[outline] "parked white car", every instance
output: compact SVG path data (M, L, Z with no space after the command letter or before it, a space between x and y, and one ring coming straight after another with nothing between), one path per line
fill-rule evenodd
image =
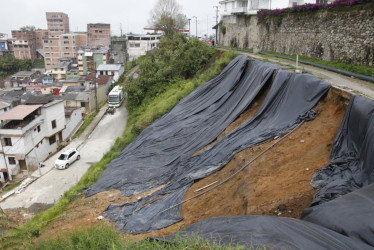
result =
M55 164L55 168L58 169L66 169L75 161L80 159L80 154L77 150L76 148L71 148L60 154L60 156L56 159Z

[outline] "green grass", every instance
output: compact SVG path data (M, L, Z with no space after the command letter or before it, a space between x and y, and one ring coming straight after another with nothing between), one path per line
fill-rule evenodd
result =
M94 109L96 110L92 112L86 116L82 125L74 135L72 138L73 139L74 139L80 136L85 130L89 124L91 124L92 121L96 116L99 113L98 110ZM104 103L100 104L99 109L101 109L106 103L107 102L102 102Z
M21 181L18 182L10 184L3 188L2 192L7 192L17 187L21 184Z
M93 226L83 230L73 230L75 231L51 239L38 241L35 245L27 248L31 250L36 249L42 250L46 249L51 250L64 250L62 249L71 250L91 250L114 249L129 249L133 250L154 249L213 249L245 249L244 247L231 245L225 246L220 245L219 242L215 243L208 242L197 236L191 237L183 241L178 235L175 242L171 243L149 239L135 242L125 240L121 234L106 224L102 223L97 226Z
M361 66L344 63L336 61L326 61L322 60L299 55L299 60L315 63L326 66L355 73L367 76L374 77L374 67L362 65ZM288 57L295 59L296 59L296 55L291 55L269 51L263 51L265 52L272 55L276 55Z
M137 137L140 132L158 118L172 109L180 99L187 95L198 86L211 79L215 76L220 73L224 66L228 64L237 54L233 52L222 52L219 58L215 58L211 65L204 71L197 72L197 77L191 80L182 80L168 88L165 92L151 99L145 100L142 105L138 107L129 114L126 129L122 137L117 139L112 147L103 157L100 161L92 165L76 185L64 193L63 197L54 206L47 210L38 214L28 222L20 226L17 230L10 233L2 239L5 243L8 239L18 239L19 246L23 248L30 246L31 240L38 236L46 229L49 224L63 215L66 210L68 205L78 197L82 196L82 190L95 183L101 173L109 162L113 160L121 151Z

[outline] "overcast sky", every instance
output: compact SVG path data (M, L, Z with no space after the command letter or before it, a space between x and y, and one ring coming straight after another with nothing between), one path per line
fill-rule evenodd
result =
M69 15L70 31L87 31L87 23L110 23L111 27L112 35L119 35L121 26L124 33L131 33L143 34L148 33L142 28L147 27L151 9L154 7L157 0L58 0L10 0L2 4L0 11L0 33L8 34L9 39L11 36L11 30L18 30L21 26L33 25L37 28L47 29L47 25L45 12L63 12ZM196 19L192 17L197 16L198 35L201 36L205 34L214 34L214 30L210 28L215 25L216 19L214 6L219 6L219 0L176 0L183 8L182 12L189 18L191 18L191 34L195 36L196 28Z

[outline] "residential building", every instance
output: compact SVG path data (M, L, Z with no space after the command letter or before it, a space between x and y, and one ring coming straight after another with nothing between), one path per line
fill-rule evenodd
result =
M98 66L96 75L97 77L101 75L108 75L113 77L113 82L114 82L118 81L119 77L124 73L124 67L120 64L102 64Z
M97 105L98 106L105 101L107 97L106 88L103 84L102 86L99 86L96 90L96 94L94 90L70 92L64 92L62 96L60 97L64 100L64 104L67 108L69 106L76 107L80 107L81 111L85 116L95 110L96 106ZM96 96L97 98L97 103L96 102ZM62 90L63 89L61 89L60 94Z
M0 115L6 112L12 108L12 105L10 103L0 100Z
M58 80L65 79L68 71L70 70L71 63L69 62L58 62L53 65L51 74L53 78L53 79Z
M86 76L84 79L85 83L84 83L86 91L87 90L96 88L95 87L95 84L97 89L100 86L105 86L106 88L106 93L108 94L113 82L113 77L109 75L98 75L96 78L96 76L91 74L91 75Z
M98 47L94 48L85 46L87 47L82 47L78 52L78 67L80 76L84 75L88 75L89 73L93 73L99 65L108 63L110 56L110 52L108 47Z
M112 38L111 41L110 50L111 48L112 54L111 52L112 59L110 63L123 64L128 61L127 48L127 39L125 38Z
M85 40L81 38L82 34L77 34L74 33L70 34L65 34L55 37L50 37L47 39L43 40L43 45L45 61L45 69L49 70L53 68L53 64L57 63L62 58L77 58L79 48L85 45L80 43Z
M91 23L87 24L87 41L88 46L94 47L101 46L109 47L109 46L111 42L110 28L110 24L98 23Z
M133 60L139 57L140 56L145 55L150 51L158 47L158 45L161 39L161 34L152 34L140 35L128 34L127 37L128 41L127 46L127 50L129 57L129 61Z
M5 36L1 36L1 32L0 35L0 56L2 56L6 54L11 53L11 50L9 44L9 40L4 38L6 37Z
M83 118L82 113L80 107L66 107L64 108L65 112L66 128L64 129L62 134L64 142L70 139L73 135L75 132L83 122Z
M15 58L20 59L28 59L35 60L36 56L36 36L35 31L30 31L12 30L12 47L13 53Z
M326 3L334 1L332 0L276 0L278 1L270 0L225 0L219 2L220 6L220 15L223 16L227 15L248 14L256 14L261 9L280 9L285 8L292 7L296 5L301 5L309 3Z
M60 35L65 34L70 32L69 23L69 18L67 14L60 12L46 12L46 16L48 28L49 36L51 37L55 37Z
M36 48L39 49L43 48L43 40L48 39L49 35L49 33L48 29L37 29L35 30L36 40Z
M28 171L36 169L38 163L42 161L58 148L59 143L63 141L62 132L66 125L63 102L60 100L55 100L44 104L30 105L19 105L4 114L0 115L0 119L3 123L0 128L0 135L2 147L0 153L0 179L4 182L7 178L20 172L20 170L26 170Z

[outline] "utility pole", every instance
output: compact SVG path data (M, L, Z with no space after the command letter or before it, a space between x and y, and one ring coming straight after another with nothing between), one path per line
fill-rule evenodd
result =
M215 40L215 44L217 47L218 39L218 7L220 6L213 6L213 8L216 8L216 33Z
M190 37L190 24L191 18L188 19L189 29L189 39Z
M195 18L196 24L196 39L197 37L197 17L195 16L192 17Z

